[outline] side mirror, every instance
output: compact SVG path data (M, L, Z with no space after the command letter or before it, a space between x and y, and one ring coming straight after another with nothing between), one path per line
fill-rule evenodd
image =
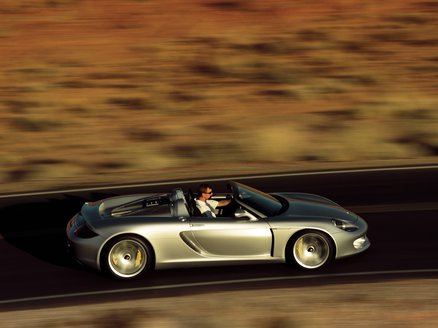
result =
M243 209L237 209L235 213L235 217L238 218L248 218L250 222L251 221L258 221L258 219L252 214Z

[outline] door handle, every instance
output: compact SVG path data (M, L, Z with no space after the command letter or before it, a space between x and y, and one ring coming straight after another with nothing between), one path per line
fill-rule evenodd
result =
M189 226L195 227L196 226L204 226L204 224L202 223L193 223Z

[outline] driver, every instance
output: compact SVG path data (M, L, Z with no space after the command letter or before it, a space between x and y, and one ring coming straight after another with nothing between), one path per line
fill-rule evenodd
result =
M203 216L210 217L216 217L215 211L216 207L221 207L226 206L231 203L231 199L226 199L218 201L211 199L213 192L211 185L207 184L200 184L198 190L198 196L196 200L195 199L196 206L199 210Z

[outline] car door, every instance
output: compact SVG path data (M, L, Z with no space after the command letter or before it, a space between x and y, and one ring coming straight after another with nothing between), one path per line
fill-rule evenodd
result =
M246 218L242 219L231 217L218 217L214 218L200 217L192 217L190 220L190 226L194 240L193 241L200 249L207 256L236 257L261 258L270 257L273 240L272 233L269 224L263 220L251 221Z

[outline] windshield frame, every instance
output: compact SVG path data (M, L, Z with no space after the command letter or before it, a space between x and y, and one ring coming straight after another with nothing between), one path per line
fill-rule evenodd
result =
M286 206L281 200L271 195L251 187L245 185L240 183L231 181L230 185L233 192L233 195L236 201L244 206L257 213L263 218L275 216L283 212ZM245 195L245 197L241 196Z

